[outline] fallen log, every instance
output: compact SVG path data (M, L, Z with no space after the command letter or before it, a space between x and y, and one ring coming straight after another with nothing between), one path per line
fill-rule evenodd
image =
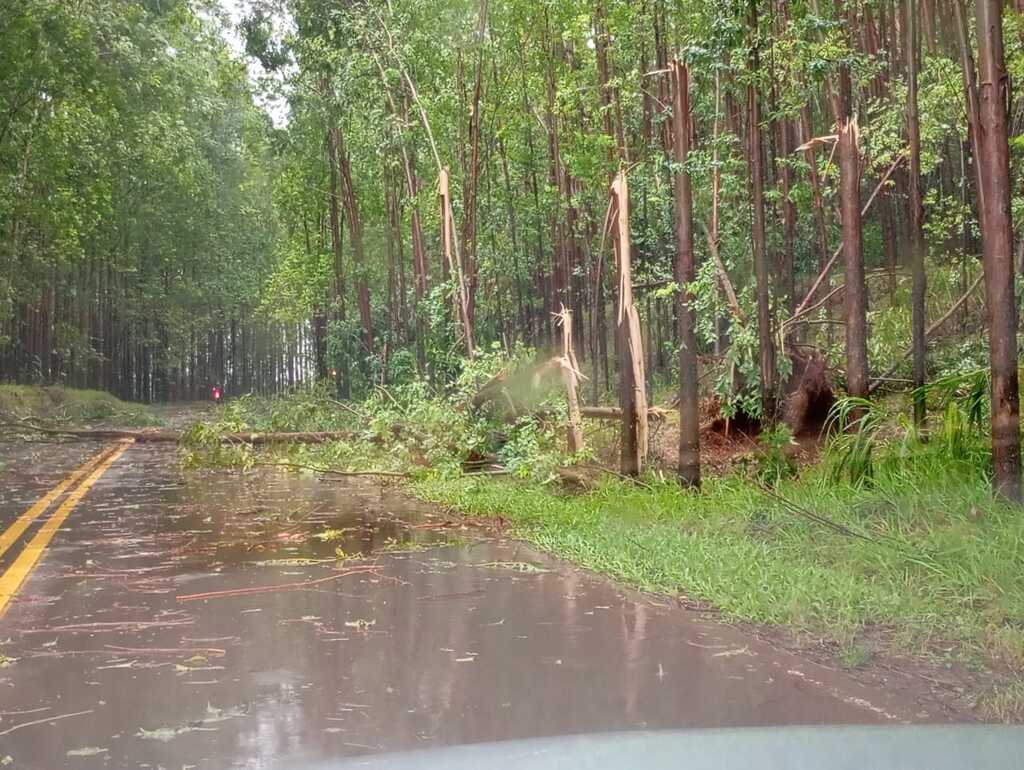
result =
M178 431L150 430L84 429L53 429L32 425L25 425L35 431L48 435L82 439L115 440L131 439L138 443L179 443L184 434ZM344 440L353 438L354 433L347 431L323 431L319 432L237 432L220 434L219 440L224 443L242 443L256 445L276 443L323 443L329 441Z
M581 417L586 418L604 420L621 420L622 416L622 409L619 407L597 406L580 406L580 413ZM648 419L658 421L665 421L667 413L664 409L657 407L649 407L647 411Z

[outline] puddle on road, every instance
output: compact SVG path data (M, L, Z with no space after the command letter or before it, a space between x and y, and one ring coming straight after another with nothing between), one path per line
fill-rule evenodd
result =
M0 650L11 663L0 670L0 759L9 754L18 768L129 767L264 768L286 760L342 756L376 751L600 730L835 722L873 722L928 717L836 674L757 644L734 631L550 560L520 545L444 526L444 516L366 480L337 482L271 472L247 476L224 473L179 474L167 448L136 447L104 476L71 519L0 624Z

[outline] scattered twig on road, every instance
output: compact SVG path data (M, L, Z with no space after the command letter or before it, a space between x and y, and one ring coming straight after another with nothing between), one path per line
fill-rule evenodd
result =
M84 631L93 632L129 630L127 631L135 631L173 626L193 625L196 618L184 618L176 620L156 621L116 621L81 623L41 628L24 629L19 632L23 634L50 633L67 632L80 632Z
M0 732L0 736L7 735L17 730L34 725L45 724L56 721L89 714L93 713L94 709L89 709L81 711L49 717L19 724Z
M315 585L356 574L379 574L382 567L375 565L354 567L341 570L334 574L325 577L304 581L280 584L233 589L192 594L177 596L178 601L192 601L273 592L277 591L300 590Z
M33 658L99 655L110 656L129 654L133 656L187 654L211 655L215 657L221 657L226 654L226 650L219 648L130 648L107 645L104 649L86 650L51 650L29 651L26 655Z

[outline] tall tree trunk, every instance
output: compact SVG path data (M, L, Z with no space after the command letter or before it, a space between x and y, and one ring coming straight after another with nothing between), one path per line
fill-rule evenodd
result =
M329 223L331 243L334 260L334 295L336 319L343 328L346 321L346 294L341 221L341 196L339 184L338 130L332 126L327 132L327 144L329 175ZM347 347L343 340L339 364L335 371L335 382L338 395L345 400L351 397L351 390L349 359ZM304 221L307 254L311 252L308 223Z
M753 255L756 286L759 357L764 418L770 422L774 420L776 408L776 361L770 310L770 277L766 246L764 183L764 158L761 136L759 96L754 82L760 66L758 46L756 42L758 31L757 0L749 0L749 32L755 39L750 56L751 81L747 87L748 133L748 161L750 170L753 231L752 235Z
M1008 76L1005 66L1002 29L1002 0L976 0L976 30L978 43L979 109L978 155L979 175L983 185L982 247L988 310L991 375L991 431L993 462L993 486L996 493L1015 503L1021 503L1021 466L1018 368L1016 335L1017 313L1015 297L1007 114Z
M908 0L906 39L907 73L907 121L909 145L909 187L910 253L912 272L912 332L914 396L914 420L917 427L923 427L926 419L925 397L922 389L926 381L925 310L926 276L924 263L925 259L924 216L921 187L921 144L917 97L918 67L920 44L917 22L916 0Z
M466 284L468 322L471 327L475 327L476 307L476 295L478 283L477 244L477 196L480 162L481 104L484 61L484 45L486 36L487 16L487 0L480 0L478 37L477 41L478 53L474 79L474 84L468 131L470 150L469 167L463 193L464 210L463 225L463 268Z
M357 300L363 332L363 342L366 356L372 355L374 351L374 337L368 281L365 274L365 256L361 213L351 171L351 165L341 128L336 128L337 149L343 195L349 228L353 259L356 275Z
M677 60L672 63L673 85L673 130L674 148L673 159L676 165L674 193L675 197L676 254L675 277L680 286L678 297L677 314L679 341L679 401L680 431L678 461L678 474L680 482L686 487L699 488L700 480L698 364L693 298L686 287L695 279L692 187L689 173L684 166L688 159L690 150L690 111L687 67Z

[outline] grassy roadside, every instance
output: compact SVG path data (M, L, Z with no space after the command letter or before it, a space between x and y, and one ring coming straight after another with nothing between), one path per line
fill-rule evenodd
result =
M123 402L107 392L51 386L0 384L0 418L7 420L26 420L49 425L59 424L64 426L99 422L114 423L120 426L146 426L160 423L149 408L143 405Z
M1019 720L1024 714L1024 691L1016 679L1024 672L1024 517L1017 511L991 500L987 479L970 464L935 463L926 453L903 459L868 485L837 484L823 468L810 468L798 479L781 482L776 489L783 497L867 538L845 535L798 515L751 481L737 477L709 478L700 496L682 491L676 484L650 479L646 488L611 479L584 495L568 496L546 485L480 478L418 480L412 487L418 496L472 515L501 516L516 535L540 548L644 590L683 595L713 605L729 619L779 625L838 643L839 663L855 668L886 652L919 656L936 665L953 664L996 672L1006 684L984 697L981 711L991 717Z

